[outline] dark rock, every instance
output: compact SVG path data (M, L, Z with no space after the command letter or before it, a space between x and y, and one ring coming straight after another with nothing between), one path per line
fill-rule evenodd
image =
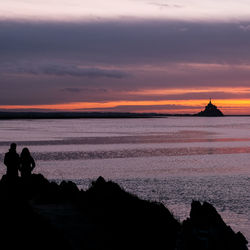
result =
M180 229L180 224L173 216L165 206L159 203L142 200L135 196L125 191L117 184L111 181L106 181L100 176L85 193L85 199L84 208L88 210L90 214L95 221L103 226L105 229L101 234L107 235L105 242L106 248L111 249L141 249L145 248L160 249L175 249L176 241L178 232ZM112 239L109 239L107 233L112 235Z
M67 181L62 181L59 186L60 188L60 192L63 197L61 198L66 199L73 200L78 196L79 192L79 190L76 184L71 181L65 182Z
M0 249L6 250L19 249L34 250L32 249L42 250L46 249L50 250L59 249L64 250L68 249L68 244L64 237L44 218L38 215L31 206L25 197L21 195L22 193L21 187L19 182L19 189L13 189L9 190L9 187L5 186L1 180L0 195ZM8 195L4 195L3 186L5 191Z
M210 204L206 202L202 204L198 201L193 201L191 207L190 217L183 222L182 229L178 243L177 250L247 250L247 242L244 236L239 232L237 234L228 226L225 223L214 207Z
M15 249L15 244L18 243L18 248L31 249L104 249L112 250L117 249L147 249L186 250L247 250L245 237L240 232L236 233L228 226L224 222L213 206L205 201L202 205L199 201L193 201L191 207L190 218L186 219L182 224L176 220L169 210L161 203L143 200L125 191L117 184L111 181L106 181L102 176L93 182L87 191L79 190L75 183L68 181L63 181L59 184L49 181L41 175L33 175L28 179L18 179L15 183L9 182L4 176L0 182L0 249Z

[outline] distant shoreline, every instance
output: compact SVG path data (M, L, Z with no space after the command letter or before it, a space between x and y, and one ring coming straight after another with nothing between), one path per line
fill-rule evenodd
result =
M131 113L125 112L127 113L119 112L0 112L0 120L23 119L117 119L140 118L153 118L176 117L200 117L196 115L198 114L175 114L153 113ZM224 115L224 117L249 117L250 115Z
M0 120L19 119L105 119L112 118L110 119L121 118L159 118L167 116L165 114L149 113L130 113L108 112L0 112Z

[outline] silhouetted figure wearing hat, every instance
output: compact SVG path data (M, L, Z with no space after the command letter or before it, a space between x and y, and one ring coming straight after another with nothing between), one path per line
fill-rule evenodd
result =
M20 161L19 155L17 154L16 149L16 143L12 143L10 146L9 152L6 153L4 159L4 164L6 165L7 169L7 173L6 173L8 181L9 180L13 180L13 181L17 180L18 176L18 172Z
M31 175L32 170L35 168L35 162L33 158L30 153L28 148L23 148L23 149L20 156L20 165L19 169L21 173L21 177L24 178L29 178Z

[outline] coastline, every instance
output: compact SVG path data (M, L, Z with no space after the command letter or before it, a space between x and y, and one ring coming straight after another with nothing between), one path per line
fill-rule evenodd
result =
M169 210L161 203L144 200L123 190L118 184L100 177L86 190L79 190L75 183L70 181L63 181L59 184L47 180L40 174L33 174L29 180L24 180L20 178L14 182L9 182L4 175L0 182L0 198L2 202L0 217L2 222L1 233L5 238L4 243L8 243L13 238L21 239L20 246L32 249L35 243L36 249L55 249L76 249L144 249L149 246L154 249L185 250L204 249L219 250L228 249L247 250L245 237L240 232L236 233L228 226L224 222L214 207L206 202L192 201L190 216L182 222L176 220ZM23 229L17 231L18 235L14 232L8 236L8 232L13 228ZM24 237L27 233L31 233L29 237ZM32 226L36 229L34 234ZM42 244L36 243L42 240ZM11 244L16 244L12 240Z
M219 117L217 116L200 116L196 114L177 114L155 113L140 113L106 112L16 112L18 111L6 112L0 111L0 120L22 120L22 119L26 120L32 119L36 120L43 119L125 119L156 118L179 117L203 117L201 118L207 117L209 118L214 117ZM249 117L250 115L223 115L223 117Z

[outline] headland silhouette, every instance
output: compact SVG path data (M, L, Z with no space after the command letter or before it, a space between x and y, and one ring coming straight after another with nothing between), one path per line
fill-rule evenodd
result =
M42 174L30 174L24 178L17 175L15 181L8 177L8 172L0 181L0 219L1 223L0 232L0 249L39 249L67 249L71 250L86 249L108 249L112 250L119 249L123 250L132 249L204 250L247 250L247 242L245 238L240 232L236 233L226 224L213 206L207 202L193 201L191 205L190 217L180 223L162 203L144 200L127 192L117 184L111 181L106 181L103 177L99 177L87 190L80 190L73 181L63 181L59 183L47 180ZM11 150L15 151L15 147L11 145ZM17 156L13 153L13 159ZM28 164L32 167L32 161Z

